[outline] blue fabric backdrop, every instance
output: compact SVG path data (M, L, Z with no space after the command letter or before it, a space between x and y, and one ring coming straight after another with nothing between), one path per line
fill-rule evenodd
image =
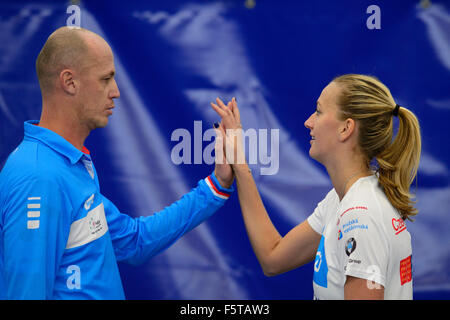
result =
M81 26L102 35L110 44L115 55L117 82L122 95L108 126L93 132L86 142L96 164L104 194L115 202L122 212L135 216L152 214L177 199L214 169L204 158L193 158L196 148L205 149L211 142L202 135L219 119L209 105L217 95L227 100L237 96L244 128L279 130L279 161L277 174L262 175L263 159L251 165L267 210L282 235L304 220L332 187L323 167L308 157L309 133L303 123L314 110L316 101L322 90L334 76L346 73L361 73L376 75L388 86L399 104L412 109L418 116L423 132L423 152L415 190L420 213L414 223L406 223L412 236L413 254L414 298L450 298L450 235L449 231L450 191L450 154L448 145L450 112L450 6L448 1L338 1L328 0L306 1L233 0L211 1L102 1L76 1L81 10ZM248 240L235 194L219 212L170 248L144 265L137 267L119 264L127 299L312 299L312 264L276 277L268 278L263 275ZM41 98L34 65L37 55L50 33L70 20L67 1L25 1L1 0L0 5L0 169L9 154L23 138L23 121L40 118ZM184 129L191 134L191 163L175 164L171 153L179 142L171 138L176 129ZM368 29L367 22L373 13L366 10L373 3L380 8L380 29Z

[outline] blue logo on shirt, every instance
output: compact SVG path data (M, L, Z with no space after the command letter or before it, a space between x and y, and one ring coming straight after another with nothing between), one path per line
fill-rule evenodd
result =
M348 239L345 247L345 251L348 257L356 248L356 241L353 237Z
M313 282L320 286L327 288L327 278L328 268L325 254L325 250L324 243L325 239L322 235L321 239L317 252L314 265L314 271Z

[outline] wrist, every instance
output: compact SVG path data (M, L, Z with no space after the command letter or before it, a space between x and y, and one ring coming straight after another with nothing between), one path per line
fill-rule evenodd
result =
M225 180L221 178L215 173L214 173L217 180L221 187L225 189L230 189L230 188L234 181L234 177L230 180Z
M217 173L215 169L213 172L213 176L220 187L227 190L228 191L232 189L232 187L231 187L234 181L234 173L231 178L232 179L222 179Z
M246 173L250 173L252 172L247 163L242 163L244 164L238 164L232 165L234 173L237 175L238 174Z

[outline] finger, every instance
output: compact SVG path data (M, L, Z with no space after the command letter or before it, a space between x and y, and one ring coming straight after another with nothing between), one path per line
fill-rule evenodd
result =
M218 123L214 123L213 126L214 130L216 134L216 139L224 140L226 139L226 135L225 130L223 126L222 122Z
M218 113L220 117L224 117L228 114L217 105L211 102L212 103L210 103L213 109Z
M220 123L218 129L220 132L221 136L224 141L226 140L226 132L224 128L222 123Z
M219 128L217 127L218 128L214 128L215 133L216 135L215 140L216 144L215 146L217 149L217 144L218 142L222 142L223 141L223 137L222 133L221 133Z
M226 107L222 100L218 97L216 99L217 104L223 109L226 110Z
M240 123L241 123L240 118L240 114L237 104L236 98L234 97L233 96L232 103L232 111L234 115L237 122Z
M229 164L227 157L226 148L227 150L226 143L227 145L226 133L224 128L221 124L219 127L220 133L221 131L221 135L223 138L222 142L223 150L222 148L223 163L228 164Z
M225 153L226 152L225 141L225 136L226 138L225 132L222 126L219 126L214 129L216 134L215 149L216 161L215 159L216 164L228 164Z
M216 135L215 142L215 163L218 164L224 164L224 149L223 145L224 145L222 132L221 134L219 127L215 127L214 130Z
M235 121L236 120L235 116L233 112L233 105L232 101L229 101L227 105L227 110L229 111L228 115L232 117Z
M229 116L232 113L230 108L225 105L222 100L218 97L216 99L217 104L220 106L223 111L225 111Z

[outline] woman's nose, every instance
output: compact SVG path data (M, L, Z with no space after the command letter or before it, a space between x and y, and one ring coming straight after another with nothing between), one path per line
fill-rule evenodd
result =
M305 127L311 130L313 126L313 119L312 119L314 115L313 113L304 123Z

